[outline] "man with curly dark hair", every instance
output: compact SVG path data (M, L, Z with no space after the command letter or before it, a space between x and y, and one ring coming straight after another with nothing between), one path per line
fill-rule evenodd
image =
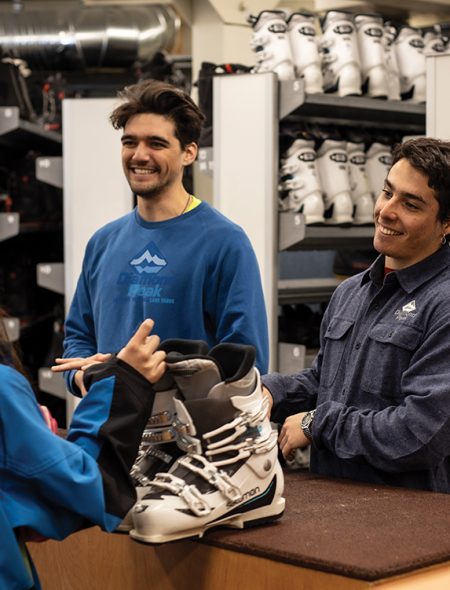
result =
M370 268L342 282L332 296L321 325L320 349L312 367L292 376L269 375L264 378L265 391L273 403L272 418L283 423L279 440L283 454L288 457L295 448L311 446L311 470L317 473L377 483L450 493L450 249L446 241L450 230L450 142L425 137L408 140L394 148L392 165L374 207L375 234L373 244L379 255Z

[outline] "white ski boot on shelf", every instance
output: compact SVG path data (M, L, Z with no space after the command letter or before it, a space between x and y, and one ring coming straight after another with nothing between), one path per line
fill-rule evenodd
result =
M364 143L347 142L348 166L350 182L351 195L354 203L353 225L362 225L373 224L373 213L374 203L370 186L366 170L366 155L364 151Z
M393 25L388 22L386 22L383 27L383 40L384 56L386 67L388 90L388 100L401 100L399 70L395 47L394 44L397 34L397 30Z
M310 94L323 93L323 78L321 68L321 61L318 48L318 42L316 34L315 17L311 14L300 12L295 12L287 19L287 26L293 62L297 78L303 78L305 83L305 92Z
M208 374L219 382L211 387L186 388L186 399L175 399L177 416L178 444L185 452L168 472L156 475L147 494L135 506L132 512L134 527L130 532L131 538L148 543L161 543L189 537L201 537L210 528L223 525L238 528L278 519L283 514L285 501L282 495L284 487L283 475L277 454L277 431L272 429L267 413L267 401L262 392L259 374L254 366L255 352L252 346L224 343L216 346L209 352L209 359L201 358L189 361L184 372L178 367L181 379L189 382L189 371Z
M391 146L377 142L374 142L369 148L366 153L366 171L369 181L369 185L371 189L374 199L376 199L383 188L385 180L392 164L392 153Z
M348 168L348 160L345 141L341 141L326 139L320 147L317 153L318 157L317 161L320 180L323 192L325 203L325 221L329 224L346 226L352 224L353 218L353 201L351 195L350 182Z
M324 216L325 208L316 161L316 154L313 141L302 139L296 139L284 155L281 161L280 176L281 181L280 188L288 191L288 209L295 212L303 213L307 225L324 223Z
M363 86L366 95L373 98L388 98L388 82L387 71L385 63L385 54L382 42L383 34L383 21L382 17L378 15L359 14L354 17L357 34Z
M410 99L414 102L425 102L426 98L426 77L425 73L426 69L424 51L424 42L420 33L417 29L407 26L403 26L400 30L394 43L399 70L401 94L403 99Z
M447 52L447 46L448 40L442 33L439 25L437 24L427 28L423 30L424 50L424 55L439 55L443 54Z
M167 471L173 464L181 452L176 443L177 433L173 426L175 419L175 409L173 398L180 393L170 371L166 371L163 377L154 385L155 396L151 415L144 430L136 459L130 471L136 490L138 500L145 495L152 479L159 472ZM172 367L182 360L183 364L191 358L196 358L200 355L206 355L208 351L207 342L195 340L169 339L160 343L159 349L171 354L171 358L176 360L172 363ZM130 510L117 529L118 532L128 532L132 527L131 511Z
M280 80L290 80L295 78L294 68L285 15L283 11L269 10L264 10L256 17L250 16L248 20L252 24L253 32L250 44L251 48L256 54L256 64L253 70L254 73L275 72Z
M329 11L323 20L322 27L323 33L319 45L322 56L322 70L324 82L324 91L329 92L337 91L338 96L361 95L361 72L357 38L352 15L342 11Z

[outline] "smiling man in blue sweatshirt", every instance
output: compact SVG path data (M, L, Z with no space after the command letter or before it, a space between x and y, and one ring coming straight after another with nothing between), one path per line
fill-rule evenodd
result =
M258 264L250 242L243 230L205 202L188 193L183 184L183 170L196 159L199 137L204 117L190 97L179 89L163 82L150 80L125 88L120 95L122 102L112 113L111 122L116 129L122 129L122 162L125 175L137 200L137 208L130 213L98 230L87 245L81 274L65 325L64 357L90 357L98 353L115 351L121 348L144 317L153 317L162 339L175 338L205 340L211 347L222 341L255 345L257 353L257 367L264 373L268 365L268 341L267 320ZM65 373L70 390L78 396L82 391L82 370Z

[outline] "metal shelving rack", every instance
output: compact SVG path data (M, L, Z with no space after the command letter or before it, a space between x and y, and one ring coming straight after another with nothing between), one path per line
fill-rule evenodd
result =
M426 105L405 102L376 100L364 97L339 97L324 94L307 95L301 80L279 82L274 73L233 76L219 76L214 79L213 95L214 141L214 189L215 205L226 215L244 228L252 243L259 261L269 323L271 370L294 371L302 367L306 354L298 346L278 342L277 325L278 307L280 303L316 302L328 300L338 282L333 279L316 279L285 281L278 281L278 252L286 250L305 250L355 248L371 247L373 227L356 227L344 228L332 226L316 227L306 226L302 215L289 212L279 213L277 207L278 168L279 164L278 145L279 124L282 119L305 120L322 124L328 124L400 129L406 134L423 134L425 129Z
M29 148L34 148L49 154L48 156L36 158L36 175L37 179L62 189L62 135L56 132L47 130L37 123L20 119L19 107L11 106L9 107L0 107L0 147L5 147L12 150L23 150L25 146ZM64 295L64 269L62 263L42 264L37 265L37 284ZM66 392L63 380L60 375L53 375L48 368L39 369L38 378L40 390L65 399ZM18 235L21 233L19 213L0 213L0 240L5 240ZM6 318L4 322L10 341L17 341L20 337L20 318Z

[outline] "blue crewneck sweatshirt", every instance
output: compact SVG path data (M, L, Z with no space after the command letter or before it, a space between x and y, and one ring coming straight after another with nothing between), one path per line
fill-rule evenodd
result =
M154 332L164 340L169 338L204 339L211 347L220 342L246 343L256 346L258 367L263 374L268 368L268 333L265 307L258 264L250 241L242 229L203 201L199 206L181 216L161 222L145 222L135 210L97 231L87 245L82 271L66 322L65 357L85 357L98 352L114 352L123 347L144 318L151 317L155 322Z

